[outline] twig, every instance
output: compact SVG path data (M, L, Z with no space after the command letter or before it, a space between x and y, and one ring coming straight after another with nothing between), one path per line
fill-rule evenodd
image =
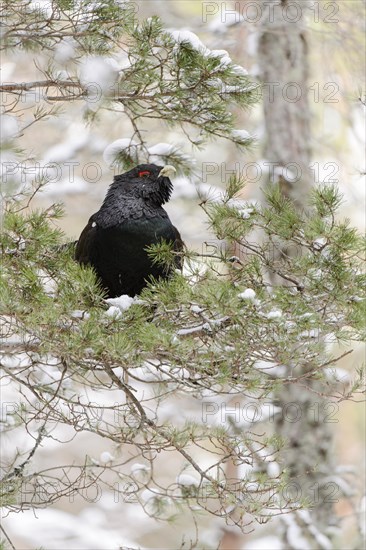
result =
M5 530L2 524L0 524L0 528L12 549L15 550L16 550L16 549L8 535Z

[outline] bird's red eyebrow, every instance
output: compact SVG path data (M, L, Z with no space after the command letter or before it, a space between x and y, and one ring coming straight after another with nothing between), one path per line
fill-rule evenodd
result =
M150 175L150 171L146 171L148 170L144 171L140 171L138 174L139 177L142 177L146 175Z

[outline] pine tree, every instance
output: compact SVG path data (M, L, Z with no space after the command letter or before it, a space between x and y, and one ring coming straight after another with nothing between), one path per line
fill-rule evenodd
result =
M17 138L48 117L58 116L58 106L82 105L87 123L93 124L112 111L131 122L131 138L110 148L110 158L122 169L152 158L151 119L180 129L190 143L201 150L209 139L229 139L242 149L252 141L236 130L231 106L248 107L257 100L258 86L222 51L208 50L192 32L168 32L157 17L141 21L130 3L53 1L44 9L27 0L17 3L5 1L2 9L5 20L4 50L23 49L39 57L36 79L25 83L12 82L1 84L6 106L2 116L5 153L18 161L4 162L5 205L3 214L1 302L3 376L17 394L14 402L7 405L2 421L6 436L21 431L34 438L25 450L14 447L7 456L2 479L3 506L12 511L49 506L61 498L84 494L89 487L113 492L122 502L139 503L150 516L171 522L179 510L190 510L193 523L201 512L246 532L275 516L308 509L314 504L291 486L279 457L289 444L274 431L274 420L293 421L293 410L280 409L272 400L278 389L316 380L317 390L327 395L329 386L335 403L361 391L362 370L355 371L351 384L334 386L338 361L352 350L333 356L324 348L323 340L350 344L364 338L363 318L365 298L364 241L348 223L336 217L342 198L335 186L324 185L313 190L306 207L300 211L274 186L268 190L266 206L237 199L244 182L234 176L220 199L205 198L201 203L213 233L227 244L206 257L188 250L184 258L188 269L165 282L155 281L135 300L106 301L92 270L77 265L54 222L64 215L60 204L43 211L31 209L33 197L47 182L45 177L22 177L21 166L31 153L17 148ZM65 426L71 438L88 433L92 441L104 440L108 449L98 458L87 453L82 463L62 464L55 455L47 466L34 468L40 447L50 440L60 441ZM172 163L185 175L195 170L191 158L174 145L160 152L162 161ZM61 48L72 51L68 74L60 74L52 58ZM164 244L149 251L158 262L171 262L174 252ZM32 121L21 107L26 94L41 90L41 102L31 103ZM232 460L244 473L235 480L225 477L225 464ZM259 244L252 235L260 230L264 240ZM167 462L174 475L163 476ZM275 273L279 284L272 284L269 273ZM286 255L277 253L290 248L296 252ZM182 398L189 411L178 409Z

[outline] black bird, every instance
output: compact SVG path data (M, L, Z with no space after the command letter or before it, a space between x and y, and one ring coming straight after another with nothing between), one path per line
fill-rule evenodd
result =
M100 210L91 216L87 225L82 232L76 246L75 257L80 264L93 267L109 297L114 297L126 294L132 297L141 292L151 278L168 278L173 270L153 262L145 248L164 240L173 244L173 251L182 251L183 245L179 232L172 224L162 205L169 201L173 187L169 177L176 172L173 166L167 165L163 167L152 164L141 164L129 171L115 177L108 191ZM181 268L181 259L178 254L175 267Z

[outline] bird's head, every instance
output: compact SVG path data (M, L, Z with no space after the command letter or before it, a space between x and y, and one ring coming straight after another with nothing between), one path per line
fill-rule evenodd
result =
M171 164L164 167L153 164L140 164L131 170L115 177L112 187L118 187L124 193L149 200L157 205L161 205L169 201L173 187L170 177L175 176L176 170Z

